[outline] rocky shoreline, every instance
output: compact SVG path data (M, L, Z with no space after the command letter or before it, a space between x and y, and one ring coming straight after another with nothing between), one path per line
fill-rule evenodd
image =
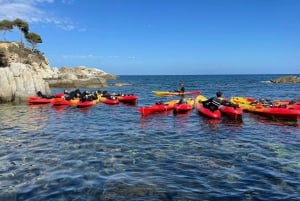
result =
M18 103L26 101L29 96L37 95L36 94L39 90L44 94L49 95L51 94L51 88L102 88L107 87L107 80L112 79L117 79L117 76L105 72L95 68L89 68L84 66L80 66L72 68L70 67L54 68L52 69L49 64L48 59L42 54L29 48L23 46L22 44L14 42L0 42L0 84L1 88L0 93L0 103L5 103L9 102Z

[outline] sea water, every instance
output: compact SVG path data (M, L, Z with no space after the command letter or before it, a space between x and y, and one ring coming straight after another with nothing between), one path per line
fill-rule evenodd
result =
M107 105L100 103L92 107L83 109L72 107L54 107L50 105L18 105L4 104L0 105L0 200L38 201L43 200L109 201L116 200L126 201L149 200L181 201L188 200L300 200L300 129L297 123L275 121L256 115L244 113L242 120L237 121L224 118L220 120L211 120L198 115L196 111L183 115L175 115L169 112L141 117L137 107L150 105L156 102L171 100L179 97L159 97L152 94L153 89L165 91L178 89L180 83L184 83L187 91L200 90L202 94L208 97L214 96L216 91L221 90L225 97L240 96L274 99L300 99L300 84L273 84L268 81L283 75L217 75L181 76L121 76L116 80L109 81L109 86L101 90L118 93L132 93L138 95L139 99L136 105ZM114 86L115 81L129 84L121 87ZM62 89L53 89L53 93L64 91Z

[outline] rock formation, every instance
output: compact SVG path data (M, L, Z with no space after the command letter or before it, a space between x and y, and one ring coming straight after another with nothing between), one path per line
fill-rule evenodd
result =
M28 48L24 47L18 43L0 42L0 84L1 88L0 93L0 103L7 102L17 102L24 101L27 97L31 95L35 95L38 90L45 94L50 94L51 91L47 82L43 79L50 76L54 73L50 68L48 60L41 54L39 52L35 52Z
M18 103L27 100L28 96L36 95L37 91L41 91L43 94L50 95L51 93L51 87L62 88L99 88L107 86L106 81L108 79L116 79L116 76L108 74L98 69L93 69L82 66L74 68L69 68L65 67L60 69L55 68L51 69L47 59L41 52L25 47L19 43L11 42L0 42L0 103L9 102L13 102Z
M285 76L281 77L271 80L272 83L300 83L300 77L299 75L297 76Z
M98 88L107 87L106 79L116 79L116 76L109 74L108 74L101 70L94 68L88 68L84 66L79 66L74 68L63 67L59 69L57 74L53 75L52 78L47 79L48 84L49 82L50 87L57 88Z

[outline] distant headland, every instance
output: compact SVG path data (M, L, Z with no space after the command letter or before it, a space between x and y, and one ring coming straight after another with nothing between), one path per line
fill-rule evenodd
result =
M300 83L300 75L293 75L291 76L285 76L281 77L271 80L272 83Z

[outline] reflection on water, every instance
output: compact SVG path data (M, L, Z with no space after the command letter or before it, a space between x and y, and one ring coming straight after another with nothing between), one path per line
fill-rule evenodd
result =
M48 114L49 108L47 105L29 106L2 104L0 108L1 117L0 115L1 126L1 129L13 132L14 131L19 131L26 132L34 130L39 130L46 126L45 125L45 124L48 120Z

